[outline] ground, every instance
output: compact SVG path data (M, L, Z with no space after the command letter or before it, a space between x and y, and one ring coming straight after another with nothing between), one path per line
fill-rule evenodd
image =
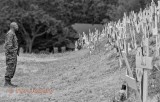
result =
M18 63L16 73L13 79L12 83L19 85L19 87L14 89L8 88L3 87L4 82L5 64L5 59L4 52L0 54L0 87L1 85L0 92L0 102L57 102L111 102L112 98L113 98L115 93L120 89L122 83L123 71L118 68L118 62L113 58L108 59L109 54L104 54L89 55L87 50L83 50L75 52L68 52L63 54L49 55L21 54L18 58ZM31 90L39 90L37 91L48 90L45 92L31 92Z
M125 72L125 68L119 68L118 60L115 56L114 51L110 51L106 53L101 53L90 55L88 50L82 50L74 52L68 52L60 54L52 54L48 55L42 54L37 55L35 54L21 54L18 58L18 63L16 73L12 81L15 85L16 84L20 86L17 88L3 88L4 82L5 66L5 59L4 52L1 47L0 50L0 102L113 102L113 99L116 93L120 90L122 83L124 79ZM129 102L136 102L134 101L126 101ZM154 102L153 100L148 102Z

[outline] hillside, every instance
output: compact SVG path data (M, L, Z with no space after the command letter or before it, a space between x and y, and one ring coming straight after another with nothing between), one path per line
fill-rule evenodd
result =
M17 70L12 82L20 86L16 89L4 88L3 86L4 82L5 64L5 57L1 46L0 61L0 102L39 102L113 102L113 98L119 91L123 82L125 73L125 67L119 69L119 64L115 54L114 50L109 51L109 50L105 53L99 52L101 53L89 55L89 50L83 50L75 52L68 52L60 54L49 55L39 54L40 55L32 54L22 54L18 57L18 61ZM47 90L47 92L29 92L32 90L36 90L38 91ZM157 102L152 99L152 101L149 97L148 102ZM128 99L130 100L134 100L134 95L133 98ZM137 101L125 101L128 102L135 102Z
M50 55L31 55L21 54L18 60L18 64L16 74L12 82L19 85L19 89L23 90L21 93L17 93L15 88L12 90L3 88L4 76L5 70L4 53L0 53L0 69L1 67L0 76L0 87L1 85L0 94L0 102L9 102L13 101L20 102L31 102L38 102L36 101L43 102L110 102L109 100L113 98L115 93L119 90L121 86L124 69L118 69L118 63L115 58L108 59L111 54L112 53L92 55L90 57L88 54L88 50L83 50L76 52L68 52L64 54ZM43 89L48 89L52 90L52 94L43 94L27 93L23 92L25 90L30 90L34 88L38 90ZM51 59L53 60L46 60Z

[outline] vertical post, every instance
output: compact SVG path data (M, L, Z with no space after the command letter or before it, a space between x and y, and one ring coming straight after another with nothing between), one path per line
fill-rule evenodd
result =
M78 51L78 41L76 41L75 44L75 51Z
M147 69L144 69L143 83L143 102L147 102L148 92L148 73Z
M132 72L130 68L130 66L127 59L128 51L128 47L126 41L126 39L124 39L124 47L125 53L124 54L122 53L123 56L127 67L126 71L126 75L128 75L132 77L133 77ZM126 91L127 95L126 97L128 98L129 96L129 86L127 84L126 88L127 87Z
M126 85L126 98L129 98L129 87L130 86ZM129 75L127 68L126 70L126 75Z
M158 50L157 52L158 47L157 40L157 34L156 36L156 57L158 54Z
M157 37L158 49L157 48L158 52L158 56L157 54L158 57L160 54L160 43L159 38L160 40L160 35L158 33Z
M141 79L140 86L140 93L141 97L140 97L142 101L143 97L143 79ZM143 78L143 77L142 76L142 78Z
M159 40L158 36L160 35L156 35L156 56L159 56L159 45L158 38Z
M143 102L147 102L148 92L148 70L144 68L143 71L144 69L143 80ZM146 41L147 41L147 56L149 56L149 42L148 37ZM146 61L146 63L147 63L147 62Z

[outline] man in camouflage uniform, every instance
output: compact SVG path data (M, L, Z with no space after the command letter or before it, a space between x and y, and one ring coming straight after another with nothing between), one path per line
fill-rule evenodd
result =
M11 82L11 80L13 77L15 73L17 62L17 57L18 45L17 38L15 32L17 29L18 31L18 27L17 23L13 22L10 24L10 29L7 33L6 35L4 49L5 47L6 62L6 69L5 78L5 82L4 86L7 87L17 87L17 85L13 85Z

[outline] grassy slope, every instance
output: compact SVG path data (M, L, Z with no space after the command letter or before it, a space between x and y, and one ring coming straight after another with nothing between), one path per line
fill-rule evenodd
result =
M35 93L29 94L20 94L16 93L16 89L14 89L14 93L10 94L9 89L3 87L4 82L5 64L5 58L4 53L3 46L0 46L0 69L1 67L0 74L0 102L8 102L12 101L21 102L33 102L37 101L42 102L111 102L110 99L112 99L117 91L119 91L123 78L124 80L125 69L120 69L118 66L118 62L115 56L114 51L110 51L105 54L101 52L97 54L89 56L87 50L84 50L76 52L69 52L61 54L49 55L21 54L18 58L18 64L16 74L13 80L13 82L21 86L17 89L22 89L27 90L35 88L36 89L52 89L54 93L50 94L33 94ZM155 95L155 89L149 89L149 92ZM154 97L153 100L149 100L149 102L155 102ZM137 102L135 101L126 101L129 102Z
M12 101L21 102L73 102L109 102L113 98L115 93L119 90L122 83L124 73L124 69L118 69L118 63L114 57L108 59L111 53L105 54L101 53L96 55L89 56L87 50L83 50L76 52L70 52L65 54L49 55L28 55L22 54L19 58L17 69L15 76L13 80L14 83L19 85L21 89L28 90L33 88L38 89L42 88L45 89L52 89L54 93L50 94L17 94L16 92L13 94L9 94L8 88L3 88L4 77L5 69L5 65L4 58L3 54L0 54L1 57L0 62L0 87L1 85L0 94L0 102L8 102ZM41 61L37 63L36 59L41 59ZM45 60L48 58L54 60ZM16 89L13 90L16 91Z

